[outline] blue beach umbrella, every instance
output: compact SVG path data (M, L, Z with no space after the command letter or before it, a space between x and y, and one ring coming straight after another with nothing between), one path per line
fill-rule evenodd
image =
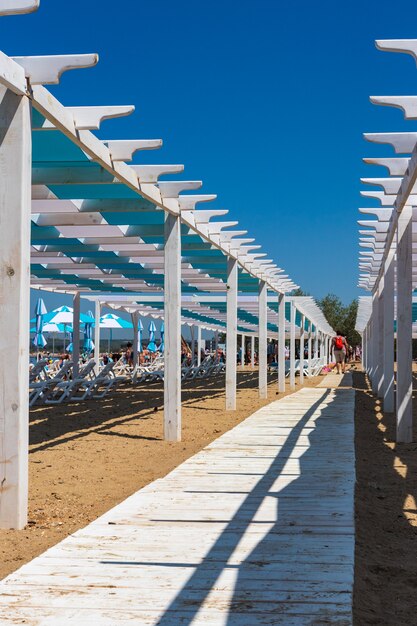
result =
M47 312L43 299L39 298L36 305L35 310L35 317L36 329L35 336L33 342L38 349L43 347L48 343L43 335L43 323L44 317Z
M159 350L162 354L164 351L164 323L163 321L160 328L161 342L159 346Z
M114 314L106 314L100 318L100 328L108 328L110 331L108 350L110 353L110 347L112 339L112 329L133 329L133 324Z
M138 322L138 353L141 353L143 350L142 343L142 339L143 325L141 319L139 319Z
M155 352L157 351L157 347L155 343L155 336L156 328L155 324L152 319L150 323L148 328L149 332L149 342L147 347L150 352Z

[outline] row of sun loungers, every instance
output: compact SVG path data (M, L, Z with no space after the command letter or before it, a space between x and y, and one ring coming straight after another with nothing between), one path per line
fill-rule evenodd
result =
M46 359L38 361L30 370L29 377L29 405L32 406L41 404L48 405L60 404L64 402L84 401L91 398L96 399L103 398L121 382L130 382L134 384L155 382L164 378L164 362L163 357L159 356L148 366L138 365L133 369L121 359L118 363L110 362L103 366L97 376L95 372L96 362L92 359L80 367L78 373L74 376L74 363L67 359L59 368L58 363L50 365ZM224 371L224 363L219 363L213 356L209 356L199 365L194 364L181 368L182 381L207 378Z
M324 359L320 358L312 358L311 361L311 365L309 368L308 360L303 360L303 374L307 377L314 377L319 375L321 371L324 366ZM295 374L298 375L300 374L301 366L301 360L297 359L294 364ZM290 361L286 359L285 364L285 376L289 378L290 372ZM271 363L268 370L276 372L278 368L278 363Z
M162 356L158 356L151 364L145 366L137 364L133 369L121 359L118 363L110 362L103 366L98 374L94 373L96 362L92 359L80 367L78 373L74 376L73 361L66 360L60 368L56 365L49 366L47 360L40 360L30 369L29 378L29 403L31 407L37 404L53 405L61 403L103 398L121 382L131 382L135 385L142 383L149 383L164 380L164 361ZM213 355L206 357L199 366L195 363L181 368L181 375L184 382L190 380L201 380L224 372L225 364L217 360ZM307 360L295 360L295 371L298 375L302 366L305 377L320 375L324 363L322 358L311 359L310 368ZM285 373L288 377L290 373L290 362L286 359L285 366ZM270 364L270 371L277 371L277 364Z
M42 404L49 405L75 401L81 401L92 398L96 399L102 398L121 381L126 377L116 376L113 371L114 363L109 363L102 368L98 375L94 374L96 362L92 359L79 369L78 373L74 376L73 362L68 360L51 376L47 370L45 361L43 368L37 367L41 362L37 363L30 372L29 391L29 405ZM32 372L36 367L36 373Z
M203 379L224 372L224 363L219 362L212 356L207 356L200 365L193 363L188 366L181 367L181 376L183 381L198 379ZM131 374L133 384L137 384L145 382L154 382L164 379L164 363L162 357L158 357L150 366L137 365Z

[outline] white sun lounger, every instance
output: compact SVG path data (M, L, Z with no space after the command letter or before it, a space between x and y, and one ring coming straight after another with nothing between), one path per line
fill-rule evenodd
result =
M94 377L94 370L95 362L92 358L88 363L81 368L76 378L58 383L50 397L45 400L45 404L59 404L66 400L71 400L72 398L79 390L86 381Z

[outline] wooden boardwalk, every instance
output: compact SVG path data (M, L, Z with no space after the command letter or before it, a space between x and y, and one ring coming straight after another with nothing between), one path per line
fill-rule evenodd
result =
M141 490L97 520L23 567L0 583L0 625L23 624L27 626L121 626L125 624L169 626L193 625L220 626L259 626L351 625L354 548L354 523L353 512L354 466L353 428L354 392L348 389L305 388L263 408L170 473Z

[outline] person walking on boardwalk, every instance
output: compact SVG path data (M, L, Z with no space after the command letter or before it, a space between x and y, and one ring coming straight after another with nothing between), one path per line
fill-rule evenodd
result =
M337 329L336 335L332 340L332 346L335 360L336 364L337 374L341 374L340 367L344 375L345 371L345 362L348 346L345 338L341 332Z

